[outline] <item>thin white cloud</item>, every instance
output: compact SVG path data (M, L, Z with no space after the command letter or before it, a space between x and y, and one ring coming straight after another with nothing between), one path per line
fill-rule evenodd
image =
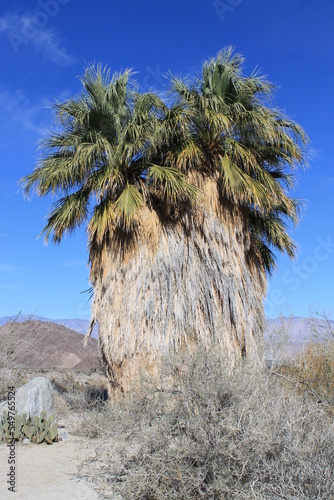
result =
M27 268L11 264L5 263L0 263L0 271L12 273L19 272L33 272L32 270Z
M308 150L308 153L310 161L313 161L321 159L323 155L322 154L324 150L323 149L323 148L310 147Z
M63 45L61 40L53 29L47 27L50 20L45 12L38 11L36 12L23 15L19 15L9 12L0 18L0 33L6 36L10 45L16 54L30 45L43 54L49 60L59 64L68 65L74 62L74 58L71 56Z
M2 111L2 114L7 116L7 120L12 123L21 125L26 129L36 131L39 135L43 134L48 126L47 123L45 127L41 127L41 120L38 114L42 111L43 107L42 104L32 104L24 93L19 89L14 90L16 91L4 90L0 88L0 107Z
M24 128L24 129L33 131L37 133L39 137L48 135L51 128L56 131L60 127L55 121L54 111L52 109L52 98L41 98L37 101L33 103L20 88L15 89L0 87L0 107L2 114L3 122L0 126L0 131L5 134L11 125L14 125L17 130ZM64 99L71 95L69 90L65 89L60 94L60 100ZM1 196L9 197L6 192ZM4 237L0 235L0 239ZM10 199L15 199L11 197Z

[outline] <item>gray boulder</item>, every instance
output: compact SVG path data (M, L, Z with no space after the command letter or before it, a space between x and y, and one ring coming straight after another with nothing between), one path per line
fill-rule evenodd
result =
M15 408L18 414L21 415L25 413L31 416L40 416L41 412L45 411L48 417L54 414L54 400L52 387L49 381L44 377L36 377L31 380L25 385L17 390L15 396ZM8 411L7 401L4 404L0 405L0 413L3 413L4 410Z
M70 437L67 431L63 429L58 432L58 437L61 441L66 442L70 440Z

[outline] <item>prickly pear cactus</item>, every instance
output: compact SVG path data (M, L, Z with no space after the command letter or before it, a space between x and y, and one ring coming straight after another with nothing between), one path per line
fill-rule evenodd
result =
M37 444L38 444L42 443L45 439L47 434L47 432L45 429L44 431L38 432L36 438Z
M25 414L21 415L15 415L15 427L11 421L13 417L9 417L8 413L5 410L0 418L0 441L11 442L13 439L17 441L27 438L32 442L39 444L45 442L49 444L58 441L58 426L53 415L48 418L46 412L41 413L40 417L35 416L34 418Z
M58 427L57 423L53 423L49 428L48 435L46 436L46 440L49 439L50 439L52 443L54 441L57 439L58 435Z

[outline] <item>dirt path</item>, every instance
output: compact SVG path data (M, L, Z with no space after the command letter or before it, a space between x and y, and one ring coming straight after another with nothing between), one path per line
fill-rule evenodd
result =
M10 499L15 500L73 500L77 499L94 500L100 497L88 482L77 477L79 463L94 455L94 447L88 440L71 438L69 442L62 442L51 445L42 444L38 445L34 444L24 445L18 442L15 449L16 459L16 484L15 493L8 491L7 476L10 466L8 462L9 448L4 444L0 443L0 500Z

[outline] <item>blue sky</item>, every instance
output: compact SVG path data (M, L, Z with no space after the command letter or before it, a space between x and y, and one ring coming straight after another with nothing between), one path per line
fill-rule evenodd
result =
M51 200L34 198L30 201L24 200L16 182L30 171L36 163L39 141L53 126L53 113L49 106L53 101L74 95L81 89L78 79L88 62L102 62L116 71L130 67L137 71L137 79L144 90L151 87L162 91L164 87L164 74L170 71L184 76L198 73L204 60L214 55L226 45L232 45L246 57L244 73L249 74L256 67L279 87L274 103L303 126L310 138L310 169L298 172L298 185L293 195L306 200L302 221L292 234L300 247L295 263L283 256L278 259L278 271L269 282L266 312L270 318L281 313L307 317L310 309L333 311L334 249L333 195L334 185L333 157L334 17L334 3L329 0L283 0L279 2L271 0L193 0L98 2L83 0L2 0L0 10L0 103L2 118L0 125L1 182L0 187L0 316L32 312L51 318L90 318L90 306L87 293L80 293L89 288L85 230L80 230L57 246L43 244L43 239L36 239L43 227Z

